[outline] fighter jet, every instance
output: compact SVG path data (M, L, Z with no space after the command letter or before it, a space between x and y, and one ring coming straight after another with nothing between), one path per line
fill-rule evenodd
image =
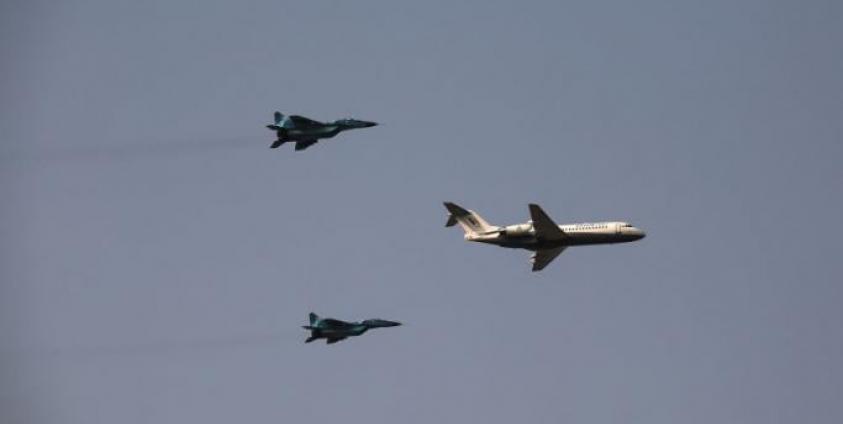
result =
M296 142L295 149L297 151L303 150L316 143L321 139L331 138L335 136L340 132L352 129L373 127L378 123L352 119L342 119L329 123L323 123L300 116L296 115L286 116L276 111L274 115L274 123L266 126L269 129L276 132L277 140L272 143L270 148L277 148L286 142L291 141Z
M533 272L542 270L569 246L582 245L621 243L639 240L645 237L645 232L625 222L604 222L558 225L536 204L529 204L531 219L525 223L506 226L492 226L475 212L461 207L451 202L444 202L445 207L450 213L445 227L449 227L458 224L464 229L464 240L498 245L502 247L527 249L534 252L531 258Z
M332 344L345 339L351 336L358 336L373 328L400 326L402 323L378 319L371 319L360 322L348 322L330 318L321 318L316 314L311 312L309 315L310 325L302 327L311 331L311 335L304 343L309 343L315 340L323 338L326 339L326 344Z

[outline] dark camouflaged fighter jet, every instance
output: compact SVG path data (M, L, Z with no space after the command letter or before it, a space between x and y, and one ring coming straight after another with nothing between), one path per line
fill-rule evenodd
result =
M328 123L323 123L300 116L296 115L286 116L276 111L274 115L274 123L266 126L269 129L276 132L277 138L270 147L274 149L289 141L296 142L295 151L303 150L316 143L321 139L331 138L343 131L353 129L373 127L378 123L353 119L342 119Z
M325 338L327 344L332 344L345 339L351 336L358 336L373 328L400 326L402 323L378 319L371 319L360 322L347 322L330 318L321 318L315 313L309 313L310 325L302 327L311 331L311 336L304 342L309 343L315 340Z

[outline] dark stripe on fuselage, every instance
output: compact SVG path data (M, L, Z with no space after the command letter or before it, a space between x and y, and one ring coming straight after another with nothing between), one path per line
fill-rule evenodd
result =
M565 246L591 245L624 243L639 240L643 237L633 235L611 234L593 234L585 235L569 233L568 237L564 240L555 241L543 240L538 240L533 237L515 238L511 238L507 240L477 240L480 242L497 245L501 247L531 249L531 250L555 248Z
M283 137L286 140L296 140L301 141L317 139L331 138L337 135L342 130L338 127L328 127L330 128L313 129L303 130L291 129L287 130Z

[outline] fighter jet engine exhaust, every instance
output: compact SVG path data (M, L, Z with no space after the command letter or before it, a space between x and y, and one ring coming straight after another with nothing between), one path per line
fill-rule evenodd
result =
M0 151L0 161L29 160L78 160L102 158L117 159L127 159L151 157L162 157L189 154L199 154L210 150L255 149L264 147L264 140L254 136L235 137L195 140L182 140L151 142L131 142L109 145L87 145L60 147L47 147L35 149L25 149Z

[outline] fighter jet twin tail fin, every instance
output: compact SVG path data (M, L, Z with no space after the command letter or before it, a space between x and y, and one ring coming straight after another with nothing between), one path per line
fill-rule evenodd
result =
M271 129L289 129L294 127L294 123L291 117L285 115L278 111L274 112L274 126L270 126Z
M318 325L319 319L318 315L312 312L309 315L309 325L305 326L302 326L303 328L311 331L311 336L307 339L306 339L305 343L309 343L319 338L320 337L319 330L316 326Z

